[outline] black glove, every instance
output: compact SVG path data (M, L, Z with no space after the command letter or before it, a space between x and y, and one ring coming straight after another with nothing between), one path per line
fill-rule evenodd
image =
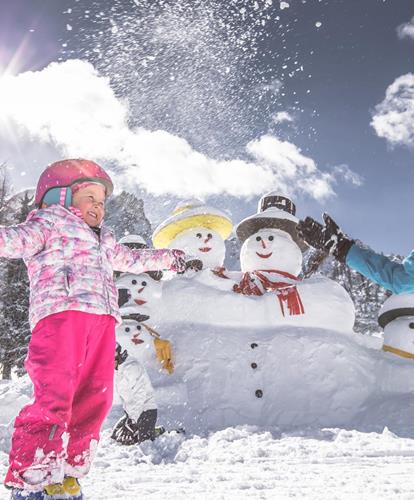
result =
M187 271L191 270L197 272L202 270L203 266L203 262L195 257L189 255L185 255L183 258L183 263L181 269L177 271L177 274L183 274Z
M298 235L307 243L314 248L324 251L332 255L340 262L345 262L346 256L351 247L354 243L354 240L349 239L342 231L333 219L328 214L324 213L323 217L325 225L321 224L309 216L304 220L299 221L297 228Z
M186 258L186 270L192 270L197 272L202 270L203 266L203 265L202 261L196 258L190 257L189 256L188 261Z

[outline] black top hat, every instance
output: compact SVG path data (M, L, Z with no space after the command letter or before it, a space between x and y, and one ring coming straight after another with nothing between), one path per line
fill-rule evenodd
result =
M289 234L303 252L309 247L298 235L296 231L298 220L295 215L296 211L295 204L289 198L273 193L268 193L261 198L258 205L258 213L243 220L237 225L236 230L237 236L242 243L248 238L261 229L271 228L283 230Z
M292 214L294 217L296 213L296 206L289 198L271 193L267 194L269 195L265 195L260 199L258 209L259 212L263 212L269 208L276 208Z

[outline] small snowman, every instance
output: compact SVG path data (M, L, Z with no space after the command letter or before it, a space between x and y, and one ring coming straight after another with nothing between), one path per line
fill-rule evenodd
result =
M161 297L162 293L162 286L161 279L164 274L160 271L146 271L148 272L137 275L129 273L124 273L119 276L116 281L116 285L118 289L119 296L118 305L122 308L123 314L137 313L151 316L151 311ZM148 246L144 239L138 235L127 235L119 240L120 243L125 245L132 249L146 249Z
M157 227L152 236L154 248L176 248L182 250L187 254L201 261L204 269L211 269L223 266L225 254L225 240L229 237L233 226L229 217L223 212L207 205L197 199L192 199L179 204L168 218Z
M383 350L402 357L414 359L414 294L391 295L385 302L380 310L378 320L379 324L384 330L384 337Z
M153 360L153 340L151 336L143 326L142 323L148 319L148 316L137 314L124 314L122 317L122 324L118 325L116 329L116 340L123 348L127 350L129 354L138 359L146 366Z

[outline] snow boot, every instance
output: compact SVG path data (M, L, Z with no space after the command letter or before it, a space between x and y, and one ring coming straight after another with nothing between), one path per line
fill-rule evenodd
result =
M136 428L138 436L138 443L141 443L147 440L153 441L156 437L155 426L157 418L157 409L150 409L142 412L138 419L136 424Z
M44 492L44 497L41 497L45 500L83 500L83 496L80 485L77 479L71 476L67 476L62 483L58 483L49 485L45 487Z
M77 478L71 476L67 476L64 478L63 485L64 489L66 493L71 495L77 500L78 498L81 499L82 497L81 487L79 483Z
M17 488L13 488L11 494L11 500L44 500L44 492L42 491L34 492L30 492L26 490Z
M136 423L132 420L131 420L126 413L116 424L112 432L111 438L119 443L123 445L132 445L138 443L138 433L136 427Z

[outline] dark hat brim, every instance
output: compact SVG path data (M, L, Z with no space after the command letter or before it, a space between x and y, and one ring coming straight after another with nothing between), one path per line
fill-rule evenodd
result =
M149 319L149 316L147 315L143 315L139 313L132 313L128 314L122 315L122 319L125 320L133 320L138 322L139 323L140 323Z
M309 248L305 241L299 237L296 230L297 226L297 223L291 220L287 219L268 217L260 217L256 216L243 220L236 228L236 234L239 240L243 243L248 238L260 230L268 228L282 230L288 233L303 252Z

